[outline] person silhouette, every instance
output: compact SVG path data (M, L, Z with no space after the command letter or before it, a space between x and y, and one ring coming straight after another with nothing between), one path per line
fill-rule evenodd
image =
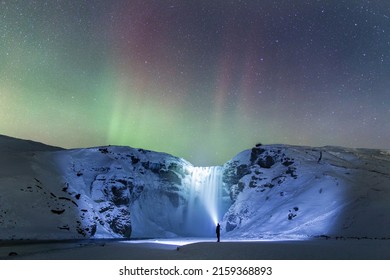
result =
M216 228L217 242L220 242L220 225L218 222Z

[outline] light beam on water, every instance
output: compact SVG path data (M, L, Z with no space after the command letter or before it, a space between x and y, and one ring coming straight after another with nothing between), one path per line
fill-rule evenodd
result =
M190 177L189 187L190 191L187 216L187 230L190 234L198 236L210 236L215 235L215 226L221 219L222 187L222 166L214 166L212 167L193 167Z

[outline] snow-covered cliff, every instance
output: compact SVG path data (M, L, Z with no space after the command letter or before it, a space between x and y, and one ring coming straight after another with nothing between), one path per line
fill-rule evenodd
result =
M185 160L167 154L126 147L112 146L67 150L29 141L0 136L0 239L132 238L187 236L214 236L214 222L221 221L224 237L239 238L253 238L283 236L304 238L316 236L353 236L375 238L390 237L390 219L387 214L390 209L390 155L388 151L374 150L359 150L331 147L315 148L280 145L258 146L242 152L221 167L195 167Z
M0 228L0 239L65 239L98 237L96 238L173 236L187 234L184 225L185 206L189 191L187 186L182 187L182 180L188 173L189 163L171 155L126 147L103 147L68 150L50 147L46 145L0 136Z
M390 209L390 152L383 150L357 149L350 149L338 147L325 147L319 148L278 145L258 146L242 152L225 164L225 172L224 181L230 188L230 197L234 202L224 217L223 224L227 236L246 238L270 238L275 237L308 238L316 236L331 237L382 238L390 238L390 218L388 214Z

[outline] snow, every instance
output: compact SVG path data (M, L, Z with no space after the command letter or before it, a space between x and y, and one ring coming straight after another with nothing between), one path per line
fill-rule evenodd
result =
M233 240L223 240L219 243L209 239L182 238L178 239L157 239L133 241L103 240L42 242L4 245L0 247L0 259L27 260L145 260L275 260L367 260L390 259L389 240L270 240L255 241ZM13 252L13 256L8 255Z
M235 201L224 218L224 226L227 230L227 236L235 237L258 238L277 235L286 236L292 235L304 239L308 239L322 235L352 237L389 238L390 219L387 214L390 200L390 161L386 151L361 149L350 149L335 147L311 148L280 145L258 147L241 153L225 165L232 170L247 169L239 179L233 182L232 190L243 189L234 197ZM272 166L262 168L249 159L257 153L254 162L272 156Z
M217 259L389 259L390 225L390 154L388 150L356 149L337 147L308 147L281 145L256 146L240 153L221 167L197 169L187 161L167 154L126 147L110 146L68 150L0 135L0 258L13 259ZM187 182L194 181L194 170L219 170L223 172L219 192L223 207L193 202L202 197L194 197L203 183L195 186ZM214 239L215 231L207 227L198 214L194 227L188 227L189 219L196 209L188 209L196 204L200 214L219 209L222 229L222 242L217 244ZM200 174L211 172L197 172L196 182L208 182L212 177L199 178Z
M187 163L183 160L169 155L125 147L102 147L68 150L46 148L41 144L27 145L31 149L23 148L23 140L10 141L8 137L1 137L0 142L1 147L0 206L0 222L3 226L0 236L1 239L45 239L108 238L147 236L171 236L181 232L176 224L176 220L183 220L182 200L185 190L180 189L179 185L183 171L177 170Z

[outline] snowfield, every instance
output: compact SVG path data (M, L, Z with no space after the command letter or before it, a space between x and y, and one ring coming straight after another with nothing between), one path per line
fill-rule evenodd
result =
M240 240L222 240L219 244L214 240L202 238L182 238L178 239L156 239L133 241L103 240L84 240L20 243L3 244L0 248L0 259L23 260L141 260L378 260L390 260L390 240L327 240L323 239L311 240L260 240L256 241Z
M186 160L167 154L126 147L110 146L67 150L30 141L0 136L0 258L49 259L340 259L388 259L390 250L390 156L389 150L355 149L336 147L306 147L282 145L258 145L240 153L222 166L197 168ZM216 218L222 225L222 243L214 242ZM212 184L217 190L204 192Z

